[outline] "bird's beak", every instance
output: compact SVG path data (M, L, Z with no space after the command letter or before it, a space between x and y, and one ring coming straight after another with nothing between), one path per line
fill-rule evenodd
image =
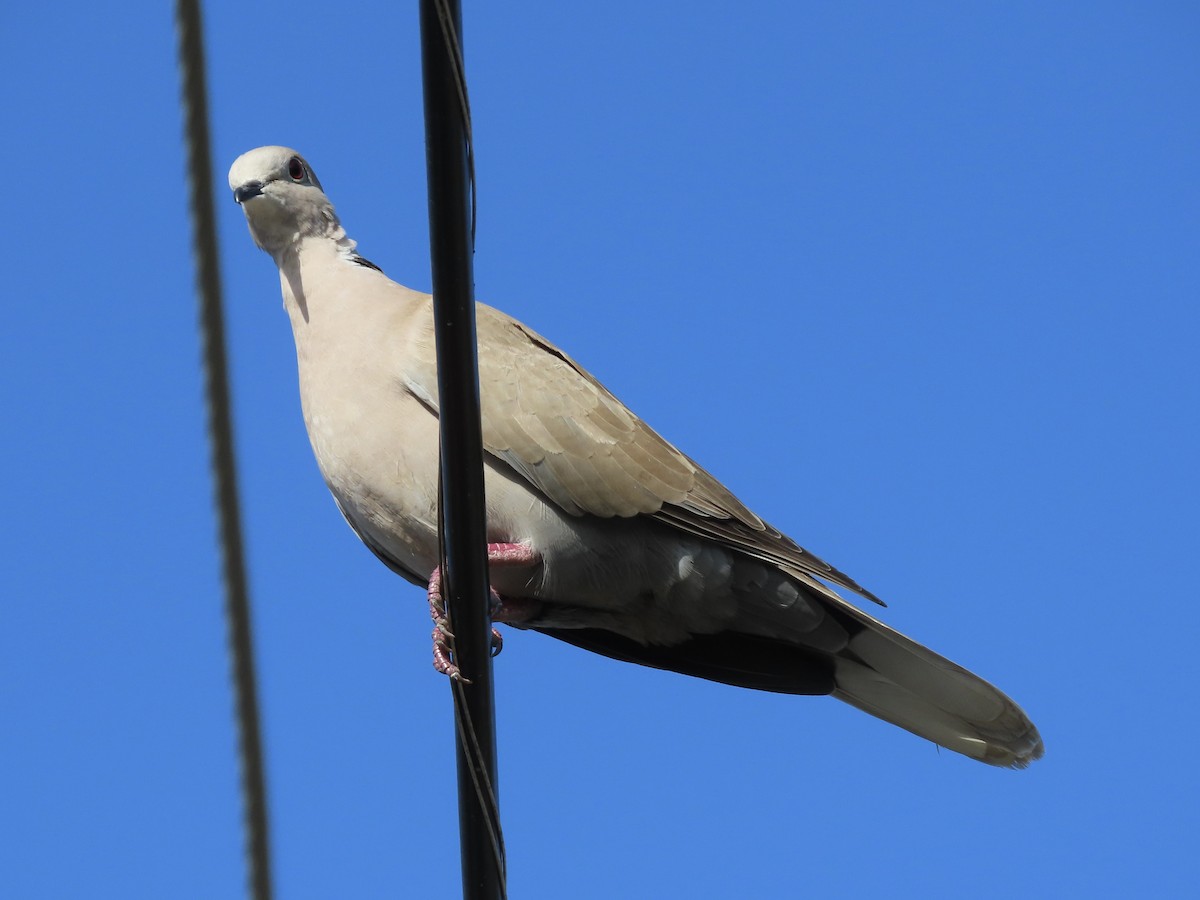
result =
M262 182L256 181L250 181L238 187L234 190L234 198L237 203L241 204L254 197L262 195L263 191L263 186Z

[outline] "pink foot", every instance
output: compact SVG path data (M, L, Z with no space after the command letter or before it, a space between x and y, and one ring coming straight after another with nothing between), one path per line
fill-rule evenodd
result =
M450 629L442 593L442 573L439 565L431 573L427 593L431 616L435 626L433 632L433 665L436 670L452 679L465 681L458 666L453 661L453 633ZM488 566L532 565L540 562L540 556L526 545L511 543L489 543L487 549ZM492 590L492 620L517 624L529 620L540 606L539 602L520 598L503 600ZM496 628L491 628L492 657L502 650L503 640Z

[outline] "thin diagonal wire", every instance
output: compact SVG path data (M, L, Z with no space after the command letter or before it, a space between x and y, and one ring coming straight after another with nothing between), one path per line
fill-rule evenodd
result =
M507 899L506 884L507 880L506 857L497 796L485 765L472 766L470 772L476 796L480 804L489 814L484 818L498 873L500 896ZM456 729L459 741L470 748L471 754L478 760L483 760L483 752L469 712L464 694L465 689L461 681L454 681L455 697Z
M468 768L473 791L480 809L485 812L483 820L497 873L500 897L506 899L506 856L501 828L498 797L494 789L485 754L481 745L466 695L464 680L456 679L453 683L453 691L456 731L460 745L473 762ZM446 0L438 0L437 7L440 25L452 66L464 134L471 207L470 222L470 246L473 252L476 233L476 191L471 120L460 44ZM439 535L445 535L442 507L444 482L439 472ZM440 564L444 572L448 570L443 539L439 550ZM452 655L458 656L455 641L451 638ZM446 614L453 630L451 609L448 605Z
M460 14L458 0L424 0L420 5L430 214L430 228L441 423L439 506L445 506L444 527L440 527L442 568L447 588L448 614L460 613L461 621L453 625L455 661L474 683L455 682L452 691L455 706L464 897L490 899L505 896L503 851L495 779L495 740L491 661L488 657L487 586L478 374L471 259L476 211L470 117L459 33Z
M465 68L460 37L457 32L448 0L438 0L436 5L440 26L448 57L450 58L465 139L465 147L468 171L467 175L471 206L470 223L470 244L473 252L476 237L477 197L471 112L466 84Z
M498 798L489 775L485 755L479 741L465 693L465 686L460 678L452 681L456 731L459 744L467 750L474 762L469 771L475 796L480 808L486 812L484 819L498 875L498 886L501 898L507 899L506 881L506 854L500 820ZM439 563L445 573L446 561L443 510L443 487L439 468L438 517L439 545ZM449 639L452 655L457 659L451 608L446 605L445 612L451 635Z
M272 896L265 779L254 662L251 619L241 531L216 232L200 4L198 0L176 0L176 20L187 155L187 167L198 297L211 461L220 540L226 621L237 718L248 887L253 900L269 900Z

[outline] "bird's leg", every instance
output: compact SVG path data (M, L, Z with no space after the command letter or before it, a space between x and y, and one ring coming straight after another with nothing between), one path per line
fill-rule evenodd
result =
M433 632L433 665L437 671L453 679L464 680L459 668L452 660L453 651L451 645L454 636L449 627L442 590L442 575L440 565L431 572L427 593L431 616L435 624ZM491 589L491 621L519 624L533 618L540 606L538 601L522 598L503 599ZM541 561L539 554L524 544L508 543L489 543L487 547L488 566L510 566L533 565ZM493 626L491 630L491 656L497 655L502 650L503 638Z
M528 598L502 598L496 591L492 590L491 621L517 625L527 622L535 616L541 605L539 601ZM538 553L526 545L517 543L493 543L488 545L488 566L530 566L538 564L541 560ZM492 656L496 656L502 649L503 639L499 631L493 627L491 631Z
M458 667L452 663L450 643L454 636L450 630L442 594L442 583L441 566L434 568L428 583L427 594L430 612L435 626L432 633L433 643L433 665L437 671L454 679L461 679L461 673Z

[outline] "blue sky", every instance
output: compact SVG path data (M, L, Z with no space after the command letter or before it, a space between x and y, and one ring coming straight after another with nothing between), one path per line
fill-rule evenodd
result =
M757 694L614 663L540 636L510 632L496 669L503 811L513 897L1178 896L1186 892L1197 830L1196 715L1197 301L1200 297L1200 16L1191 4L466 3L465 28L478 164L477 293L559 343L667 437L720 477L754 510L888 600L885 620L1001 685L1042 728L1046 759L1018 774L976 765L830 700ZM0 576L0 894L9 897L237 897L243 878L232 725L205 447L172 23L164 8L78 5L53 15L0 11L8 212L0 220L7 277L0 354L6 484ZM233 199L221 192L219 214L280 898L454 896L459 887L450 694L431 668L422 595L381 567L344 525L317 474L299 414L292 343L271 261L253 247ZM363 253L404 284L429 288L416 4L212 4L206 14L217 181L240 152L268 142L296 146L310 159Z

